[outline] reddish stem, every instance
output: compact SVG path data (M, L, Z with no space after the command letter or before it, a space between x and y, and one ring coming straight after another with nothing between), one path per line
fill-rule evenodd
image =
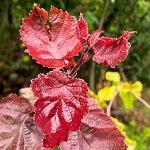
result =
M68 76L68 77L72 78L70 77L73 77L79 67L83 64L88 61L90 57L88 56L88 52L90 49L90 47L88 46L84 46L86 47L83 47L82 53L80 58L78 62L77 63L70 72Z

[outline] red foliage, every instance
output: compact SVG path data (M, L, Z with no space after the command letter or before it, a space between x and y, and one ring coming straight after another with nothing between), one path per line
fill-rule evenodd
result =
M39 98L37 102L35 104L35 122L38 126L43 132L45 134L44 147L48 147L52 148L57 145L57 146L63 141L67 141L69 131L77 131L79 128L81 124L81 120L88 109L87 102L88 97L87 92L88 94L88 89L87 85L83 80L75 78L69 79L66 75L65 77L64 73L58 70L50 71L47 75L39 74L38 78L32 80L32 82L31 86L35 96Z
M94 46L97 41L99 37L99 35L104 31L97 30L95 32L94 30L90 36L89 36L88 40L88 44L90 47L90 48Z
M50 11L49 18L49 22L51 23L52 27L47 26L46 24L48 20L48 12L41 8L40 8L36 5L35 4L31 14L27 18L23 19L23 24L20 30L21 38L24 44L27 48L26 52L33 57L33 59L37 60L38 63L43 65L44 66L52 68L60 68L64 67L68 68L72 66L74 62L73 61L73 57L77 55L80 50L81 50L82 46L77 36L77 32L76 30L77 26L77 22L75 18L69 15L68 12L64 12L52 6Z
M77 29L77 34L79 39L83 46L86 42L87 44L88 35L89 37L88 30L88 25L86 21L84 20L83 15L81 12L80 15L78 22Z
M89 113L83 118L82 123L82 124L79 131L75 132L71 132L69 135L68 140L67 142L62 142L60 146L61 150L70 150L68 149L75 150L109 150L107 149L114 150L126 150L127 148L123 141L124 141L124 137L116 127L116 126L112 120L101 110L97 107L97 103L96 105L92 100L90 100L90 104Z
M88 112L88 88L86 83L82 80L73 77L79 67L91 58L98 63L101 64L107 65L114 68L117 64L126 58L130 47L128 41L131 36L135 33L135 31L131 32L125 31L120 38L98 37L103 31L96 30L92 34L88 34L88 25L81 13L78 21L73 17L68 14L68 12L64 12L52 6L48 17L48 12L34 4L32 12L29 16L23 20L23 24L20 30L21 38L24 44L27 48L26 52L30 55L42 65L51 68L62 68L64 67L69 68L74 64L73 57L77 55L82 50L81 56L79 60L72 70L66 73L59 70L55 69L47 74L48 75L39 74L37 78L32 80L31 88L38 99L35 104L35 111L34 120L45 136L43 147L48 148L52 148L61 144L61 149L69 149L80 150L85 149L90 150L94 149L97 150L114 149L125 150L126 146L123 142L124 138L118 130L115 125L107 115L105 115L103 111L98 108L96 104L90 101L90 109L88 114L83 118L84 114ZM89 56L89 50L93 50L93 56ZM63 141L67 141L69 132L70 133L68 143ZM48 26L47 23L51 23L51 27ZM80 124L82 119L82 125Z
M28 100L22 97L18 97L14 94L11 94L1 100L0 101L0 149L3 150L16 150L14 149L21 150L30 150L28 149L37 150L41 150L42 146L42 141L40 140L44 137L43 136L34 123L33 125L33 108L31 104L30 104Z
M114 38L104 37L99 38L98 40L92 48L94 53L93 60L100 64L101 63L105 65L107 65L113 68L120 62L121 62L127 57L129 48L130 48L128 41L131 36L135 33L135 31L131 32L125 31L122 35L122 36L118 38Z

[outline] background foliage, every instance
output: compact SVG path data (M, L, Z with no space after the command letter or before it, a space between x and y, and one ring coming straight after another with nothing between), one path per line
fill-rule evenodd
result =
M125 61L118 66L115 70L108 67L104 67L100 65L96 65L89 62L82 66L77 76L84 79L88 82L91 89L96 92L101 88L110 84L105 79L105 75L106 71L116 71L120 73L123 81L128 81L133 83L138 80L142 82L144 87L143 98L150 102L150 68L149 70L150 62L150 10L150 0L93 0L95 1L87 0L50 0L46 1L40 0L35 1L31 0L22 1L20 0L4 0L0 2L0 98L12 92L18 93L20 88L29 86L31 79L37 76L40 72L46 73L50 70L45 68L38 64L23 52L25 48L22 44L19 33L20 25L22 24L21 18L27 17L30 10L35 2L41 7L49 11L51 5L68 11L72 15L79 16L80 12L82 12L89 26L89 33L97 29L102 29L105 36L116 37L120 36L124 30L132 31L136 29L137 34L133 36L130 42L132 46L129 52L129 55ZM129 132L129 136L136 140L138 144L142 143L145 147L150 144L150 139L146 138L147 139L142 141L139 139L150 136L144 134L150 129L146 126L150 125L148 114L149 110L139 103L135 103L135 108L125 114L119 113L124 111L124 109L120 104L120 108L113 115L126 124L125 127ZM115 104L112 109L116 110ZM140 133L137 135L137 131Z

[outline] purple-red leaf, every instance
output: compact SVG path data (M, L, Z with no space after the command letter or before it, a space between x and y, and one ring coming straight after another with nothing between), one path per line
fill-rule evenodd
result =
M89 107L90 105L89 112L84 118L83 117L82 124L79 131L77 132L70 132L69 134L68 141L66 142L62 142L60 146L61 150L70 150L68 149L75 150L119 150L127 150L127 146L124 143L124 137L116 127L116 126L110 118L101 110L100 110L94 102L90 102Z
M69 131L77 131L79 128L81 124L81 120L88 109L87 101L88 99L88 89L87 85L83 80L75 78L70 79L62 72L58 70L50 71L47 75L39 74L38 78L37 78L33 80L32 81L31 87L35 96L39 98L35 104L35 122L38 126L43 132L45 134L44 147L48 148L54 148L52 147L57 146L63 141L67 141Z
M49 22L51 23L52 27L47 26L46 24L48 21L48 12L41 8L40 8L36 5L34 5L34 7L31 14L30 14L28 18L23 19L23 24L20 30L21 38L24 44L27 48L26 52L34 58L38 63L50 68L60 68L64 67L68 68L72 66L74 62L73 61L73 57L77 55L80 50L81 50L82 46L77 36L77 23L76 19L68 14L68 12L64 12L52 6L50 11L49 18Z
M128 41L131 36L135 33L136 33L135 31L131 32L125 31L122 35L122 36L118 38L114 38L104 37L99 38L98 40L92 48L94 53L93 60L100 64L103 64L109 66L113 68L120 62L121 62L127 57L129 48L130 48Z
M82 45L86 43L87 43L88 35L89 37L88 30L88 25L86 21L84 20L83 15L81 12L80 15L78 22L77 29L77 34L79 39L82 44Z
M3 150L17 150L41 150L42 148L42 141L43 137L41 133L35 124L33 124L33 108L27 99L26 99L22 97L18 97L14 94L11 94L1 100L0 101L0 149Z

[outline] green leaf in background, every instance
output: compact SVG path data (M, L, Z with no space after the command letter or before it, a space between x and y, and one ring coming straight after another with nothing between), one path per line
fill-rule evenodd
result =
M150 139L150 127L145 127L142 132L141 135L142 133L142 140L145 141L148 139Z
M140 96L142 91L143 87L142 83L140 81L136 81L135 83L131 85L131 89L136 95Z
M112 121L117 125L117 127L121 133L125 136L125 141L124 141L127 146L128 146L127 150L135 150L137 143L136 141L132 139L127 136L126 131L124 131L124 124L120 122L115 118L112 118L111 116Z
M120 96L124 106L126 109L130 109L134 107L134 105L133 104L136 99L136 98L133 94L129 92L125 92L121 90L119 93L119 97Z
M142 87L142 83L138 81L137 81L133 84L128 83L130 82L125 82L122 84L123 86L119 93L119 97L120 96L123 103L126 109L130 109L134 107L133 104L136 99L136 97L134 95L135 94L139 96L141 95ZM133 93L134 91L134 94Z
M11 73L10 76L10 80L17 80L19 76L18 75L15 71L14 73Z
M122 101L124 106L126 109L130 109L134 107L133 105L133 101L134 102L136 98L135 97L131 92L131 84L128 82L124 82L122 85L122 89L120 90L119 95Z
M30 58L28 55L24 55L26 56L23 56L23 61L25 62L29 62Z
M102 88L104 89L99 90L98 94L98 98L100 102L107 101L111 100L114 96L116 92L116 88L117 88L114 84L113 86Z
M120 82L120 76L118 72L111 72L110 71L106 72L106 76L105 74L107 80L116 82Z

